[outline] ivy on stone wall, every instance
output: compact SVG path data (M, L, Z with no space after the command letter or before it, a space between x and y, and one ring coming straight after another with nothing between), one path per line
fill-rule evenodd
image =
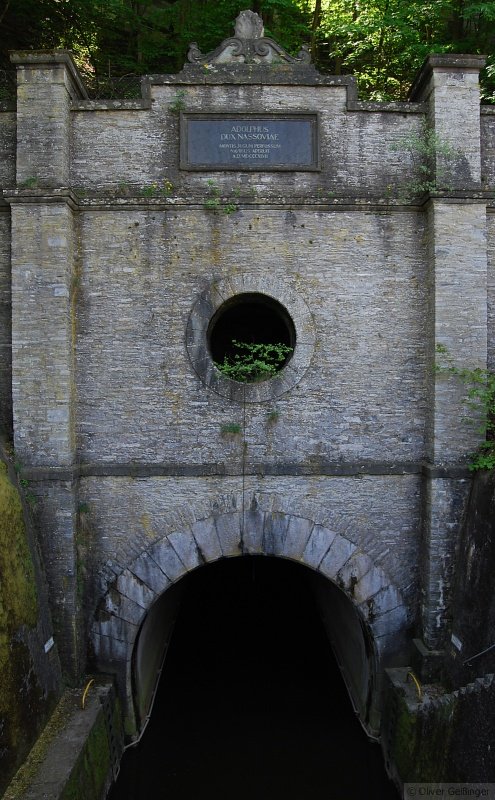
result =
M467 415L465 419L467 423L476 425L480 433L486 437L477 450L471 457L469 466L472 471L483 470L490 470L495 468L495 372L484 368L461 368L456 366L446 347L438 343L436 347L437 357L436 371L440 374L453 376L465 386L466 393L464 399Z

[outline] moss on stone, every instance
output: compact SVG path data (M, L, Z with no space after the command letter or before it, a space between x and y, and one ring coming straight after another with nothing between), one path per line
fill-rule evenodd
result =
M70 719L74 706L76 693L67 691L59 701L48 723L32 748L27 759L23 763L10 784L2 800L20 800L31 784L33 779L45 758L49 748L53 741L64 729Z
M416 716L410 710L404 700L401 700L398 711L393 752L393 760L402 779L410 781L415 773L415 762L414 753L416 734L416 725L417 721Z
M5 464L0 462L0 768L0 774L7 779L17 765L30 743L30 737L33 727L33 719L37 719L42 699L28 647L19 636L19 630L24 626L34 627L37 621L38 609L34 566L27 541L22 506L18 491L9 480ZM0 793L6 787L0 777Z
M8 478L5 464L0 462L0 573L1 577L0 592L0 629L14 629L24 624L33 627L36 623L38 614L34 567L30 551L27 543L22 506L18 492Z
M101 800L107 785L111 769L111 760L109 744L103 715L101 713L87 740L83 751L59 800Z
M455 713L457 698L452 695L442 703L433 703L425 708L420 706L416 709L409 707L405 700L401 700L399 705L392 749L393 761L398 774L403 782L438 782L451 779L451 766L449 772L449 752L451 736L455 726L452 721Z

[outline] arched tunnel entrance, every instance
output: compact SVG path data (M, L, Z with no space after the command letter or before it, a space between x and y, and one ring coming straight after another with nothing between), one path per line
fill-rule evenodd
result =
M307 568L284 559L249 556L222 560L191 573L176 584L181 594L179 611L148 726L139 744L126 751L118 780L109 795L109 800L135 800L146 797L188 800L195 797L224 799L297 798L396 798L395 790L387 780L379 746L370 742L359 723L328 640L320 614L318 596L326 579ZM336 597L341 591L331 584L336 595L329 611L337 618L343 614ZM352 639L356 632L345 630L347 621L344 617L333 627ZM157 613L168 615L166 594L155 604ZM141 663L146 654L137 650Z

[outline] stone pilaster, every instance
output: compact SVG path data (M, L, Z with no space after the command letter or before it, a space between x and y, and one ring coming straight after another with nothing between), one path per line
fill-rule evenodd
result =
M485 60L482 56L446 54L430 56L426 61L411 90L411 100L428 102L428 124L434 132L438 146L433 156L433 167L437 189L457 189L464 190L480 187L481 175L481 163L479 71L484 66Z
M482 437L474 421L466 421L469 411L463 402L467 389L458 378L435 371L436 345L442 345L455 366L468 369L485 368L487 363L487 275L486 204L480 197L480 122L478 72L484 61L479 56L430 56L418 79L414 91L414 99L428 101L430 126L434 134L434 151L431 155L433 172L437 190L428 200L428 290L429 306L427 338L429 355L427 377L429 418L426 435L426 458L423 504L422 575L422 622L424 643L431 649L441 648L448 633L452 567L470 482L466 469L470 454L479 446Z
M75 456L74 413L74 311L72 303L75 282L74 271L75 245L73 206L70 196L26 197L22 194L9 197L12 204L12 374L14 419L14 442L17 458L25 466L71 466Z
M86 98L86 92L70 53L63 51L40 52L29 51L13 53L11 57L17 68L17 154L16 177L18 186L56 188L69 185L70 157L70 110L72 100Z
M77 510L77 484L70 477L75 460L75 385L74 362L75 338L75 297L77 293L77 205L69 187L70 145L70 110L73 99L86 96L71 56L65 52L37 53L14 53L12 59L17 66L18 88L17 115L17 185L3 194L11 206L12 320L12 389L15 451L17 460L28 476L31 467L43 467L50 479L45 484L32 480L30 490L39 497L40 540L47 576L57 642L67 675L75 677L80 669L80 634L82 614L78 597ZM55 476L60 470L65 471L62 479Z

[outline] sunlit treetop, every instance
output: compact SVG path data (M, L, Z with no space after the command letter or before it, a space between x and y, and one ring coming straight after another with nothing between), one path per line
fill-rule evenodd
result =
M432 52L486 53L488 64L482 75L483 96L486 101L495 100L495 2L472 2L468 0L326 0L255 0L250 7L263 17L266 33L295 55L303 43L308 43L318 70L332 74L353 74L357 77L361 97L375 99L404 99L416 72L427 55ZM196 41L202 53L211 50L232 33L235 17L250 4L244 0L113 0L0 0L0 68L9 68L8 51L14 49L38 49L60 47L71 49L86 80L91 83L128 74L176 72L182 68L190 41Z

